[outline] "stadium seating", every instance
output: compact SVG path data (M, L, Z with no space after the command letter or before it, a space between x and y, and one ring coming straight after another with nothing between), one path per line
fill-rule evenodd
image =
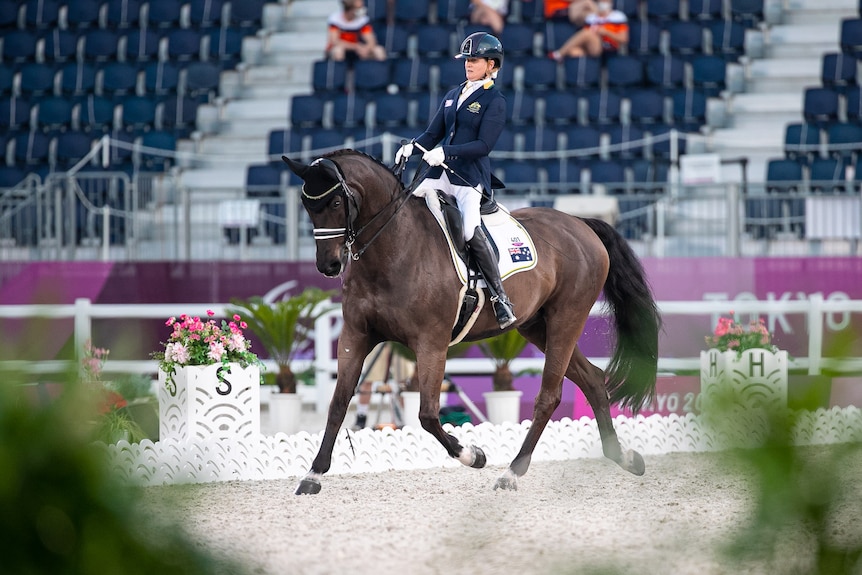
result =
M804 123L792 123L785 126L785 131L783 147L786 158L792 160L805 164L808 164L815 157L819 154L819 150L821 137L820 132L820 128L816 125Z

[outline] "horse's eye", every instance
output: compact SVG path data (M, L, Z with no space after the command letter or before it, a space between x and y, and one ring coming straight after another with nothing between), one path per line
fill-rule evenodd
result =
M335 198L331 203L330 205L332 209L340 208L341 204L341 199L339 198Z

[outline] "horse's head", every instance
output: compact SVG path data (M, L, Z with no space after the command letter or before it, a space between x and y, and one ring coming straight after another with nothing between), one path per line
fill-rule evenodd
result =
M307 165L282 156L291 171L303 180L301 199L304 207L312 220L317 249L316 265L319 271L328 277L336 277L343 272L347 262L349 241L353 232L353 225L358 214L359 200L345 180L338 165L329 158L319 158Z

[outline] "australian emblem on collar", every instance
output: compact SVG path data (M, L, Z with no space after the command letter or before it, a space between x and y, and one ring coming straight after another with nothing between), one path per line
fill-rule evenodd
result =
M472 113L477 114L478 114L481 108L481 104L475 101L468 105L467 110Z

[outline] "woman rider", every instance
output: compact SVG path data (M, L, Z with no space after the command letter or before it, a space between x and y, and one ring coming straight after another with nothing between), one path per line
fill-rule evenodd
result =
M464 240L491 292L496 318L502 330L516 321L512 306L504 290L495 257L489 240L481 228L480 206L483 195L492 198L490 161L489 156L504 126L506 115L506 102L494 81L503 61L503 46L494 35L477 31L462 42L459 55L454 56L465 60L466 81L446 94L425 132L398 150L395 159L397 164L413 155L414 148L424 149L423 160L432 167L421 186L441 190L455 197L463 220ZM449 169L443 170L444 162Z

